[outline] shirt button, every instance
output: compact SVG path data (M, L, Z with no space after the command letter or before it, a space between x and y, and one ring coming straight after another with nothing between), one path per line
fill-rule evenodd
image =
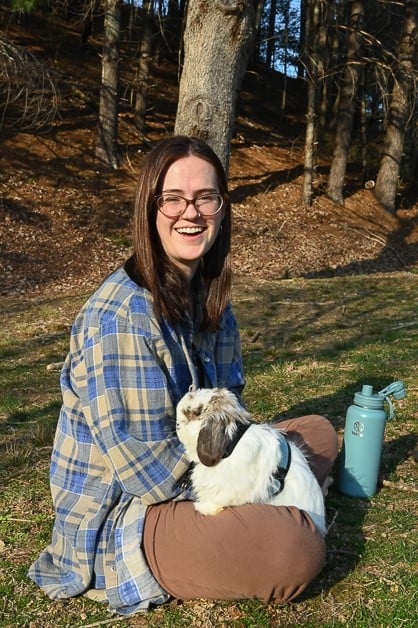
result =
M205 364L206 363L209 363L210 362L210 358L206 356L204 359Z

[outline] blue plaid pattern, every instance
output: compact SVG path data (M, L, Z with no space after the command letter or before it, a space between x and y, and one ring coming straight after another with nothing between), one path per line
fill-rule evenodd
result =
M53 600L83 594L107 602L120 614L129 614L166 601L169 597L154 578L147 565L141 547L145 511L148 506L168 500L191 498L175 484L189 466L175 432L175 406L193 381L182 343L200 361L203 373L202 387L226 386L240 396L244 383L239 335L232 307L227 307L219 330L215 334L187 329L176 329L165 322L159 323L154 316L150 292L138 287L121 268L109 277L83 307L73 325L69 352L61 374L62 406L55 436L50 469L51 492L56 514L51 543L31 566L28 574Z

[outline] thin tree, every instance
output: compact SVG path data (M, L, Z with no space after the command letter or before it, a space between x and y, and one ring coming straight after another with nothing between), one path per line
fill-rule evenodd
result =
M102 70L99 105L98 136L96 148L96 156L113 169L117 169L119 165L118 144L118 126L117 122L118 112L118 73L120 38L120 0L104 0L105 11L103 52L102 59Z
M307 4L308 0L300 0L300 19L299 40L299 44L298 48L299 52L299 55L297 63L297 76L301 79L305 78L306 74L306 70L305 63L303 63L303 55L305 48L307 39L306 26L306 21L308 13L307 10Z
M184 35L184 65L180 80L179 99L175 125L175 133L196 136L206 140L216 152L227 171L234 123L237 92L246 69L252 46L255 18L253 0L189 0Z
M340 52L340 39L339 35L340 29L336 26L340 21L341 6L336 4L336 0L330 0L326 3L322 3L321 8L322 15L321 18L320 31L318 35L318 54L320 61L318 72L320 79L320 91L318 109L318 126L322 129L329 129L330 121L332 118L332 103L335 98L335 91L334 87L335 79L335 67L338 63Z
M317 90L318 66L317 50L318 42L318 35L320 20L320 0L306 0L306 18L305 22L306 30L306 43L305 47L306 53L307 81L307 101L306 124L304 166L303 191L303 204L306 209L312 205L313 191L314 159L315 153L316 129L316 112Z
M135 125L140 132L145 132L146 126L146 121L147 97L150 78L152 57L152 41L154 20L151 14L151 8L152 2L149 0L143 2L143 9L141 13L142 19L142 30L141 39L139 47L139 55L135 85Z
M282 72L283 81L281 90L280 119L283 119L286 107L288 91L288 80L290 68L297 66L298 61L297 54L298 56L299 39L298 32L300 24L300 16L289 0L277 0L277 10L280 16L279 24L276 30L276 51L273 65L274 69L278 69Z
M380 165L375 188L376 198L389 213L394 214L396 210L396 196L404 146L405 133L409 121L414 119L413 115L416 96L416 77L418 49L418 0L406 0L405 5L405 11L402 31L399 48L398 63L395 70L394 83L391 98Z
M266 58L266 64L269 69L274 67L275 52L276 42L276 24L277 4L277 0L270 0L269 14L268 21L267 41Z
M357 94L359 82L362 74L362 32L364 21L364 5L363 0L353 0L351 9L350 26L348 31L346 63L343 73L340 104L337 121L335 144L328 182L327 193L330 198L336 202L343 204L343 190L349 151L351 144L351 138L354 117L357 106Z

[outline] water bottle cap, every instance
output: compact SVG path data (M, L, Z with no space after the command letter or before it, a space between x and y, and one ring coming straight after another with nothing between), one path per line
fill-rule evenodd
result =
M373 395L373 387L369 385L363 385L361 393L357 391L354 395L354 402L355 404L363 407L380 409L384 407L384 397L379 393Z
M397 400L403 399L406 395L405 387L402 381L396 381L377 393L373 395L373 387L369 385L363 385L361 393L357 392L354 396L354 403L359 406L372 409L383 409L385 400L387 402L389 409L389 419L393 418L393 405L389 395L392 395Z

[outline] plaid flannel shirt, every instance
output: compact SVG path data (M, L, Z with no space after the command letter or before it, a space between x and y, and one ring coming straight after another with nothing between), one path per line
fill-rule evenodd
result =
M175 407L192 382L188 354L199 360L204 387L226 386L239 395L244 385L239 335L232 308L228 305L217 333L194 332L193 328L178 330L154 317L151 294L136 285L122 268L111 275L87 302L74 322L69 352L61 374L62 405L54 441L50 471L50 483L55 512L51 543L31 566L28 574L53 600L85 594L107 602L120 614L129 614L166 601L169 597L154 578L147 565L141 546L146 507L171 499L186 499L190 497L175 484L189 466L183 448L175 433Z

